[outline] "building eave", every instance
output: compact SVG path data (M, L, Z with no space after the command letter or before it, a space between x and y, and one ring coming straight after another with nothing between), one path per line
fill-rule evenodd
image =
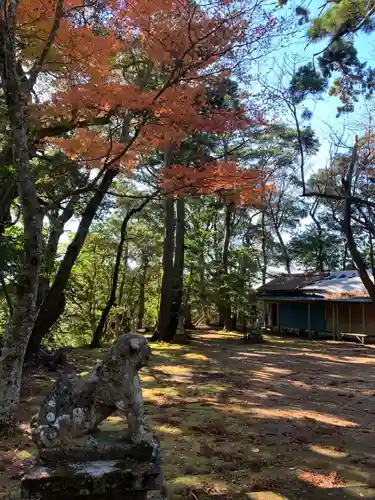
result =
M371 299L368 297L363 297L341 298L327 298L320 296L294 296L296 297L288 296L261 296L260 299L266 301L271 301L275 302L280 301L291 302L302 301L307 302L311 301L328 303L331 302L360 303L372 303Z

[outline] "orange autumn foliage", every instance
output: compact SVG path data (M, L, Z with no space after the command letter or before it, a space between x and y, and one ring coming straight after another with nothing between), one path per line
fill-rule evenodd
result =
M104 157L107 162L108 162L120 155L124 148L123 144L117 141L111 142L105 140L97 134L89 130L78 129L73 138L69 139L55 138L45 138L48 140L58 146L72 159L76 161L81 161L92 168L99 167L102 165Z
M142 46L152 61L158 64L174 65L175 61L179 61L180 71L189 68L190 77L194 71L196 76L200 68L205 67L216 57L227 52L233 46L233 42L243 39L246 24L245 17L241 15L241 7L230 9L228 3L217 1L212 2L209 9L200 8L199 5L187 0L158 0L150 2L141 2L137 0L129 0L126 4L127 8L118 10L117 14L113 19L113 24L117 30L133 29L135 33L140 34Z
M109 167L130 170L136 167L142 157L155 150L175 148L193 132L228 133L260 121L259 117L248 118L244 110L228 111L208 108L204 83L211 78L226 77L231 73L226 55L245 40L249 29L250 18L246 14L246 1L214 0L208 8L187 0L93 0L99 9L96 17L91 19L90 9L85 10L85 0L63 0L63 15L59 19L55 38L41 69L40 80L49 79L50 83L40 102L34 102L29 108L29 118L39 137L44 138L39 147L56 147L87 168ZM25 42L20 44L20 57L23 64L30 67L41 56L54 26L57 0L20 0L17 11L18 37ZM211 193L215 177L218 190L232 190L244 198L252 191L257 198L260 188L254 187L256 172L249 173L237 168L234 162L220 162L213 165L207 165L199 175L195 174L194 184L200 183L199 193ZM254 40L260 39L267 27L254 29ZM60 136L59 127L70 134ZM185 167L187 178L193 174ZM172 182L166 178L162 182Z
M235 161L229 160L223 160L214 162L206 163L203 167L187 168L181 165L174 165L169 168L164 168L160 170L161 185L167 193L171 193L179 195L196 195L200 194L207 195L218 194L223 197L225 202L233 202L237 204L250 205L259 207L263 205L265 201L265 191L272 189L270 186L265 186L263 182L262 174L259 170L243 168L239 167Z
M64 0L64 6L65 16L60 21L54 44L51 48L45 63L45 71L57 72L59 78L63 77L68 81L77 78L88 78L92 84L97 83L102 83L104 78L110 77L113 64L113 59L121 49L121 43L117 38L115 32L111 32L104 36L97 36L90 26L86 27L77 26L66 17L84 4L83 0ZM18 31L19 35L25 42L22 47L20 58L26 62L38 57L43 50L53 25L56 6L56 0L21 0L17 9Z

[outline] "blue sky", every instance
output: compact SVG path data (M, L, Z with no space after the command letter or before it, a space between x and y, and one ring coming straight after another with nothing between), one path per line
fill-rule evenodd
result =
M341 137L343 142L350 148L353 144L355 134L360 135L369 119L371 103L363 99L358 102L353 113L343 115L337 119L337 108L341 103L338 98L331 97L326 93L320 99L308 101L308 107L313 113L310 125L315 132L321 145L318 153L308 161L305 174L325 166L329 160L331 147L334 140L334 135ZM318 43L309 43L306 36L308 25L302 25L299 34L289 41L287 46L269 55L269 69L264 69L264 61L261 62L262 75L267 84L274 85L280 77L286 64L297 61L296 67L312 61L314 56L326 47L328 39ZM361 33L355 36L355 45L358 51L359 59L367 62L369 66L375 66L375 36ZM288 9L282 8L279 12L280 16L288 15L296 6L301 4L308 5L312 17L323 4L325 0L289 0ZM290 75L286 75L283 81L286 87L290 80ZM285 272L283 267L272 268L272 271ZM301 228L309 222L308 218L301 221ZM289 117L277 116L278 120L287 121ZM285 239L288 240L289 236L285 234Z
M369 117L369 103L362 99L358 104L354 113L349 114L336 118L337 107L340 103L339 99L326 95L321 99L309 103L309 107L314 113L310 124L317 135L321 144L320 152L314 157L310 159L310 167L314 169L324 165L329 157L330 148L332 144L332 134L342 135L343 140L349 147L352 143L356 133L360 135ZM279 67L276 72L280 70L282 60L289 60L296 57L301 64L312 61L314 55L322 50L328 44L328 39L317 44L307 43L306 33L308 26L302 25L300 34L289 43L288 47L277 52L275 57ZM374 65L375 53L375 41L373 36L361 33L355 36L355 43L361 61L365 61L370 65ZM279 15L286 15L298 5L302 3L308 7L312 18L325 2L321 0L302 1L295 0L288 2L288 8L285 12L280 8ZM276 77L271 72L268 76L271 80Z

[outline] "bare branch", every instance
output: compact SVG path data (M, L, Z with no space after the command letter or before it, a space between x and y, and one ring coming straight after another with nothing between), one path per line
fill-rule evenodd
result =
M29 73L29 78L27 83L29 92L33 89L39 74L47 56L55 40L60 24L61 19L63 16L63 6L64 0L57 0L54 21L51 30L49 34L45 45L39 57L35 62Z

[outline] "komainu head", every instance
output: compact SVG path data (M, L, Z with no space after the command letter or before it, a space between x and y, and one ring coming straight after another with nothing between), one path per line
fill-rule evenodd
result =
M112 347L109 354L109 358L114 358L119 359L122 361L127 361L134 366L136 370L140 370L142 367L147 366L151 355L151 349L148 344L147 339L142 335L135 332L125 333L118 337L115 343Z

